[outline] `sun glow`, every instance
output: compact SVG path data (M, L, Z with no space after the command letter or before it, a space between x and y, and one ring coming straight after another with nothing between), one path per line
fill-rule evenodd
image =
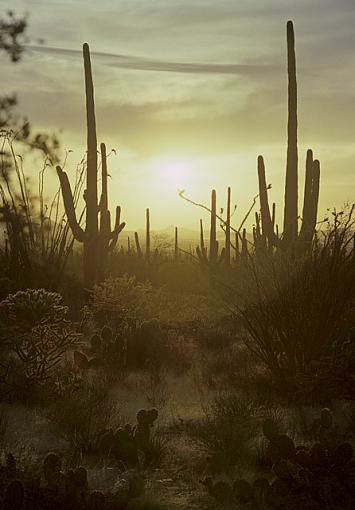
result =
M165 191L182 189L190 186L193 180L194 166L192 161L171 157L165 157L160 159L156 167L156 177L159 188Z

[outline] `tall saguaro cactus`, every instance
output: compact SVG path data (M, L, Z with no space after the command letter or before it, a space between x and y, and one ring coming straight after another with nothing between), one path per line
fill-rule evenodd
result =
M116 207L116 218L114 228L111 232L111 223L110 212L108 208L107 167L106 147L101 143L101 156L102 190L100 204L98 204L98 192L97 188L98 172L97 143L94 93L89 46L85 42L83 49L85 80L86 106L87 132L87 155L86 188L84 192L84 198L86 206L86 224L84 230L77 221L74 200L67 174L57 165L57 172L61 186L65 210L74 239L83 244L84 252L83 260L84 264L84 283L87 288L91 288L98 280L104 276L105 267L108 251L113 249L117 242L119 234L126 224L120 222L121 207Z
M285 244L291 244L296 240L298 232L298 158L297 135L298 122L297 117L297 88L296 67L295 44L294 28L292 21L287 21L287 57L288 79L288 135L287 156L284 211L284 223L283 236Z
M262 235L266 238L268 247L272 249L275 247L287 250L296 244L302 249L307 248L312 241L316 227L319 197L320 165L319 160L313 160L312 150L307 150L306 171L302 223L298 234L298 160L297 137L297 91L296 68L294 29L291 20L287 24L288 68L288 134L284 216L284 227L282 239L279 238L277 224L275 233L275 205L271 215L268 199L268 191L269 187L266 182L264 161L262 155L258 157L259 194L261 215Z

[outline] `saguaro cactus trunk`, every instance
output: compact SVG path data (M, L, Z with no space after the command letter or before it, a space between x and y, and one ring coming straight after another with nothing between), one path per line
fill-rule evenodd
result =
M292 22L288 20L287 27L287 51L288 73L288 134L287 157L286 173L285 194L284 219L283 239L286 245L290 245L297 239L298 229L298 159L297 136L298 121L297 118L297 89L296 68L295 45L294 27Z
M231 189L232 188L228 187L227 194L227 213L225 227L225 235L226 233L225 242L225 263L228 268L230 266L231 258Z
M209 249L210 253L210 262L213 266L217 264L218 256L218 247L216 233L217 232L216 225L217 220L216 205L216 191L212 189L211 196L211 213L210 236L210 245Z
M151 245L150 226L150 210L148 207L146 210L146 251L145 253L146 259L149 263L150 260L151 250Z
M178 235L178 227L175 227L174 244L174 257L176 261L179 259L179 252Z

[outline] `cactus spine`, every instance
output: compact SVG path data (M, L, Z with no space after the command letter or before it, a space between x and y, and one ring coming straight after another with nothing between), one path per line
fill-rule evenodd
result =
M72 233L75 239L84 245L84 281L87 288L91 288L99 279L104 277L106 261L109 250L115 249L119 234L126 224L120 222L120 207L116 207L116 218L114 230L111 231L110 211L108 210L107 167L106 149L105 145L101 143L102 190L100 204L98 204L97 178L98 170L96 123L95 116L94 91L89 48L87 42L83 46L83 51L85 78L87 133L87 159L86 188L84 192L84 198L86 205L86 222L85 231L79 224L76 217L74 200L67 174L57 165L57 172L61 186L65 210Z

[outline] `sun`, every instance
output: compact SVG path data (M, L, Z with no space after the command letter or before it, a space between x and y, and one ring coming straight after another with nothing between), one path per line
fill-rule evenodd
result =
M156 177L159 182L159 187L166 190L175 190L188 187L192 180L193 172L193 162L188 160L171 157L164 157L159 160L156 169L157 173Z

